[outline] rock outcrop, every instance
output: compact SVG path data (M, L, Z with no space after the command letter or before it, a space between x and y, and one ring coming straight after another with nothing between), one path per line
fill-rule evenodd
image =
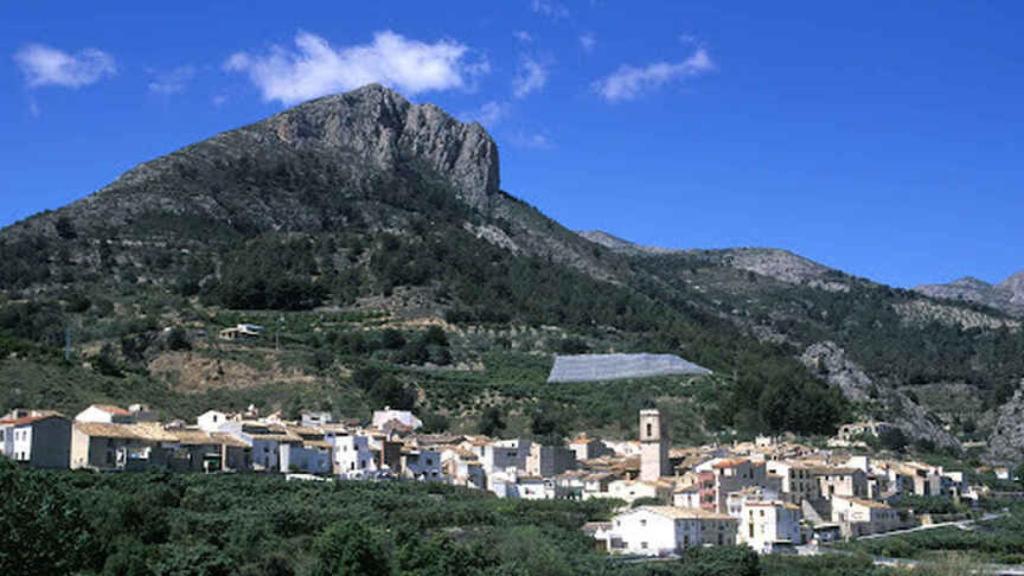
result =
M296 146L315 144L352 152L381 170L392 170L401 162L416 161L424 163L437 174L449 181L466 202L477 208L486 208L490 199L499 191L499 160L497 145L479 124L463 124L433 104L414 105L397 93L376 83L351 92L314 100L277 115L256 127L272 130L279 139Z
M1019 465L1024 462L1024 379L1012 399L999 408L998 417L992 435L989 439L987 459L994 463Z
M1005 293L1009 296L1009 301L1011 305L1018 306L1024 309L1024 270L1010 276L995 287Z
M826 341L810 345L801 357L802 362L831 385L839 388L845 397L860 404L875 403L883 411L878 415L899 428L909 437L918 441L929 441L940 447L960 448L959 441L930 417L926 409L914 402L904 394L889 387L876 385L870 377L854 362L847 358L845 350L834 342Z

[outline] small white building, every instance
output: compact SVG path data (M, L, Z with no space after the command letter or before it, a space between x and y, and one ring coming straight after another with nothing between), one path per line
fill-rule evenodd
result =
M37 412L15 418L0 420L0 454L16 462L36 468L66 469L70 466L71 423L67 418L52 412Z
M575 454L576 461L582 461L600 457L610 452L610 449L599 439L590 437L585 433L577 436L570 441L569 447Z
M378 471L377 461L369 444L369 437L361 435L352 434L336 436L333 441L334 445L334 470L336 475L348 479L359 479L371 477Z
M831 500L832 521L840 526L842 536L847 538L887 532L901 528L901 521L898 511L883 503L864 499L835 495Z
M737 520L726 515L698 509L679 508L668 506L643 506L614 516L611 527L605 535L609 552L653 556L667 556L680 554L688 548L706 545L735 545Z
M554 480L535 476L521 476L517 478L517 487L518 497L525 500L548 500L555 499L557 490L556 484Z
M445 479L442 469L441 454L437 450L420 448L412 450L403 450L401 457L401 467L403 476L418 480L436 482Z
M592 494L591 497L604 497L618 499L630 504L642 498L655 498L665 502L669 502L674 486L670 483L661 481L653 482L620 479L609 482L607 492L603 494Z
M404 427L410 430L416 430L423 426L423 422L409 411L403 410L393 410L388 406L383 410L374 411L372 418L372 426L379 430L383 430L390 425L393 426L395 422Z
M265 331L264 327L259 325L247 323L240 323L233 327L226 328L220 331L219 336L221 340L231 341L257 339L262 336Z
M463 486L480 489L487 489L487 477L476 453L464 447L450 447L441 452L442 466L443 471L454 485Z
M521 439L512 439L494 441L490 443L476 446L479 458L485 472L489 475L499 471L506 471L510 469L521 471L525 471L532 444L530 441Z
M743 503L740 515L740 522L738 538L741 543L745 543L758 553L763 554L789 549L801 543L801 532L800 523L802 516L800 508L794 504L777 501L748 501Z
M229 417L226 413L214 410L210 410L201 415L197 419L197 425L199 429L208 432L221 431L229 421Z
M90 406L75 416L75 422L98 423L130 423L134 421L130 412L126 409L110 405L105 405L95 404Z

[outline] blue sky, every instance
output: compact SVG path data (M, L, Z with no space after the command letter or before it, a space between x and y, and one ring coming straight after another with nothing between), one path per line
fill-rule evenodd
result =
M859 2L639 2L527 0L496 2L216 2L56 2L39 0L0 4L0 226L87 195L136 164L224 130L249 123L310 97L375 80L393 85L417 102L433 101L454 114L485 123L501 147L503 187L574 229L602 229L641 243L675 247L769 246L786 248L850 272L901 287L970 275L995 282L1024 267L1024 47L1024 4L1013 2Z

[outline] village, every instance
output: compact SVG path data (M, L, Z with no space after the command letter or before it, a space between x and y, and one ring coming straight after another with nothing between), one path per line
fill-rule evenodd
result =
M289 480L388 481L436 482L489 491L499 498L583 500L605 498L623 502L609 522L589 523L583 527L598 548L612 554L660 557L679 555L691 547L745 545L760 553L812 553L818 544L913 528L936 521L930 516L888 504L900 496L942 497L957 501L976 500L983 489L968 485L963 473L917 462L875 458L855 454L853 438L878 432L880 422L844 426L826 449L810 447L791 439L760 437L750 442L673 449L665 422L657 408L640 411L636 440L606 440L580 434L559 444L473 435L420 433L422 422L411 412L386 408L373 412L370 422L337 421L327 412L304 412L298 421L285 421L279 413L261 415L254 407L240 414L209 410L194 422L160 422L146 406L92 405L72 418L46 410L17 410L0 419L0 454L27 468L89 470L104 473L158 470L186 473L284 474Z

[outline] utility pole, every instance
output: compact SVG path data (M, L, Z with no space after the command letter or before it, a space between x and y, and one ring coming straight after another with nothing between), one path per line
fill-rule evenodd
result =
M70 323L65 325L64 344L64 358L66 362L71 362L72 354L72 331Z
M280 334L284 324L284 317L279 315L278 323L278 327L275 333L275 351L278 352L280 351Z

